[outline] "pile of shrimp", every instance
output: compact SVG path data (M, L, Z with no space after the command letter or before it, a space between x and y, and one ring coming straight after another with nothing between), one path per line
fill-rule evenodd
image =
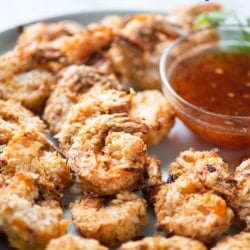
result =
M223 7L217 4L210 3L189 6L172 11L169 15L144 13L122 16L108 16L96 23L92 23L85 26L71 21L63 21L56 23L40 22L23 27L14 48L0 57L0 232L5 233L11 246L17 249L104 249L111 247L120 247L120 249L206 249L211 246L216 249L226 246L243 246L248 249L250 205L249 159L245 159L236 169L234 173L229 173L228 166L215 150L207 151L198 151L192 148L180 153L175 162L170 163L168 180L163 180L160 160L155 156L149 154L148 149L166 138L174 124L175 116L173 109L161 91L161 83L158 69L160 57L166 46L184 33L195 30L195 20L201 13L212 10L219 10ZM154 210L157 221L157 230L163 231L162 236L156 235L135 241L149 222L148 211L149 204ZM235 219L240 220L246 231L232 237L228 236L215 243L217 239L227 232ZM66 191L73 192L74 200L69 204L64 204L63 197ZM79 236L67 234L70 222L78 230ZM70 220L63 219L64 209L70 209Z

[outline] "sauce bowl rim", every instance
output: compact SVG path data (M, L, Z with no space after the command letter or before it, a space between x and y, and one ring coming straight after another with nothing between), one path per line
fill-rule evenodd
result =
M215 30L213 29L221 30L225 30L235 28L239 29L245 28L249 29L249 33L250 31L250 26L228 25L222 25L217 27L213 26L198 29L188 34L185 34L178 38L165 48L162 55L161 56L159 67L160 75L162 83L163 90L166 89L171 95L174 98L183 105L197 112L216 118L226 120L234 119L236 120L240 120L245 122L249 121L250 123L250 116L227 115L206 110L195 105L190 103L179 95L177 93L172 87L169 81L168 82L167 71L167 63L168 57L171 52L178 44L192 36L202 31L207 30ZM191 118L195 120L197 119L195 117L188 114L185 115L187 115ZM172 104L173 106L173 104L170 100L170 104ZM200 119L199 118L199 123L201 123ZM249 44L250 46L250 41Z

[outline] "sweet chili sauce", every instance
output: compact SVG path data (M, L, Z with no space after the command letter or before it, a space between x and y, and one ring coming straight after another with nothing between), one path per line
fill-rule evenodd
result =
M170 82L175 91L184 99L193 104L205 110L221 114L243 116L250 116L250 54L240 52L224 51L214 51L202 54L182 61L176 65L170 76Z

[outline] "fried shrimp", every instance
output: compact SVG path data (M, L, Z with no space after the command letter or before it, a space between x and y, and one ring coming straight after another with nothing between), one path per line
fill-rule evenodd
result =
M219 196L206 189L204 186L200 176L194 173L185 173L173 182L160 187L155 199L155 210L158 224L158 228L162 229L168 234L175 234L190 237L201 241L205 243L209 243L216 238L228 230L234 216L233 212L227 205L226 201Z
M20 104L11 100L7 101L0 100L0 145L3 145L8 143L12 138L19 130L20 128L33 129L41 133L46 132L46 127L44 123L39 117L34 115Z
M250 248L250 233L248 232L242 232L233 236L228 236L223 238L217 242L217 244L210 250L249 250Z
M17 249L25 250L28 249L44 249L50 239L61 236L63 234L65 234L68 226L68 221L62 218L63 212L59 205L54 201L47 201L43 203L37 204L35 202L38 198L39 194L38 175L30 173L19 173L8 179L5 184L0 187L0 229L8 236L9 244Z
M73 235L67 234L58 238L50 240L50 241L45 250L61 250L59 249L68 250L107 250L109 249L105 247L100 244L99 243L97 240L92 239L88 239Z
M9 52L8 52L0 57L0 98L5 100L12 99L19 102L29 109L36 113L41 113L48 97L55 85L55 78L53 74L45 70L37 68L35 63L32 58L28 52L26 53L20 49L15 49Z
M45 136L34 131L30 131L20 130L9 142L6 146L2 148L2 152L0 155L0 173L7 175L13 175L18 172L25 171L31 172L39 174L40 178L44 180L44 182L49 182L48 185L53 185L56 190L61 190L66 187L71 183L70 170L69 166L66 164L66 160L59 154L54 146L47 140Z
M165 137L173 126L174 124L174 113L171 107L166 99L160 91L156 90L144 90L146 91L137 92L132 101L131 109L129 110L129 115L136 118L139 118L148 125L149 131L147 134L143 135L143 139L147 145L151 146L155 145Z
M111 62L113 71L124 85L128 87L131 86L136 89L161 89L161 83L158 71L160 58L164 48L172 41L179 36L179 33L170 25L166 22L166 18L162 15L146 14L139 14L127 19L129 19L122 28L119 28L119 32L113 41L110 48L107 53L107 57Z
M206 250L207 248L201 242L184 237L180 236L175 236L168 238L163 237L159 235L155 235L157 236L149 237L145 237L144 239L137 241L132 241L122 244L119 250L132 250L130 249L137 250L167 250L184 250L188 249L197 250Z
M238 216L246 225L246 230L250 232L250 158L245 160L235 169L233 176L233 178L236 182L236 187L234 190L234 195L229 197L229 200L228 198L229 203L233 208L235 212Z
M55 136L58 138L60 147L66 155L68 150L72 144L74 136L76 135L85 122L87 118L96 116L101 114L105 114L120 113L128 112L131 106L132 97L134 96L133 92L129 93L119 90L110 88L108 85L96 84L88 90L88 93L84 94L77 104L73 105L68 115L66 120L62 126L60 132Z
M170 164L169 173L170 179L174 180L183 174L189 172L194 172L200 175L203 180L205 186L210 189L220 194L227 195L227 196L232 195L232 191L235 185L235 183L232 179L231 175L228 168L228 164L219 156L215 150L205 151L197 151L192 148L188 149L188 150L181 152L179 156L177 157L176 161Z
M167 17L167 21L172 24L176 25L185 30L189 32L195 29L195 21L197 17L203 13L210 11L214 11L221 10L222 8L221 4L215 3L207 3L203 4L197 4L193 5L181 6L170 12L168 16Z
M22 28L21 34L19 36L17 42L17 46L22 46L26 45L30 43L40 43L48 41L52 41L59 38L63 36L72 36L80 32L84 29L80 24L72 21L62 21L54 23L44 22L40 22L28 25Z
M83 186L87 191L91 191L105 195L115 194L123 190L133 190L138 188L143 179L145 171L145 165L147 160L146 145L138 135L147 131L147 126L144 124L121 113L107 115L101 115L88 119L80 130L67 154L68 158L68 163L75 174L83 184Z
M111 246L119 245L121 243L133 239L141 230L145 226L147 222L146 201L135 193L123 192L122 193L116 194L115 197L103 197L95 195L87 195L80 200L77 201L72 204L72 216L73 222L80 231L85 237L94 238L98 240L102 243Z
M86 93L88 89L96 84L105 85L110 86L110 88L119 88L120 84L119 83L114 76L104 74L91 67L73 65L68 67L61 72L59 81L54 91L51 95L47 103L44 114L44 118L49 125L50 131L54 134L58 133L62 125L65 121L68 113L71 109L72 105L78 102L82 95Z
M84 59L94 53L100 52L103 49L109 47L111 42L114 37L114 34L112 29L103 25L96 24L92 24L87 27L82 31L75 34L71 36L62 36L57 39L50 41L46 41L42 43L32 43L30 47L32 48L34 58L41 63L50 59L54 63L50 65L48 63L46 66L52 71L60 69L66 65L83 63L82 62Z

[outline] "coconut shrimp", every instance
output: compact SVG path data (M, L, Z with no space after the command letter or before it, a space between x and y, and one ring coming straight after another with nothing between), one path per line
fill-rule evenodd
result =
M99 52L108 47L114 37L114 33L112 29L108 27L101 25L96 24L92 24L87 27L82 31L71 36L62 36L54 40L50 41L46 41L42 43L34 43L30 44L29 48L33 53L33 57L45 67L53 71L57 70L67 65L73 64L77 64L82 63L86 57L90 56L91 54ZM49 58L52 63L48 65ZM45 61L48 64L44 64Z
M7 101L0 100L0 145L2 145L7 144L18 131L19 129L24 128L29 129L33 129L41 133L46 132L46 127L44 123L39 117L34 115L20 104L11 100Z
M67 116L67 118L63 125L62 124L61 131L55 136L58 138L61 148L65 154L72 144L74 136L76 135L84 123L87 118L102 114L122 113L127 112L130 108L133 95L133 92L129 93L119 90L110 88L109 86L100 84L96 84L88 90L87 94L84 94L77 104L73 105L70 111Z
M236 187L234 190L234 195L228 197L229 204L232 206L235 212L238 216L246 225L246 230L250 232L250 158L245 160L235 169L233 176L233 178L236 182Z
M138 189L144 177L145 169L145 165L147 161L146 145L138 135L147 131L147 125L130 118L126 114L118 113L109 115L101 115L88 119L80 130L67 154L68 158L68 163L76 175L83 184L83 186L86 190L105 195L115 194L123 190L131 190Z
M250 249L250 233L248 232L241 232L241 233L231 236L224 237L220 240L217 243L211 250L246 250Z
M226 201L219 196L206 189L200 176L194 173L185 173L173 182L161 186L155 198L155 210L158 224L158 228L163 230L168 234L175 234L190 237L201 241L205 243L210 243L215 239L228 230L232 222L234 215L233 211L227 205Z
M57 202L51 200L36 205L36 201L39 197L38 175L30 173L19 173L8 179L5 184L0 187L0 229L7 235L10 245L18 249L24 250L27 249L44 249L50 239L61 236L61 235L66 233L69 222L63 219L63 211Z
M56 250L60 249L69 250L107 250L109 249L103 246L96 240L92 239L88 239L73 235L67 234L58 238L50 240L50 241L45 250Z
M155 250L153 249L162 250L184 250L188 249L199 250L206 250L207 248L201 242L184 237L180 236L175 236L168 238L163 237L159 235L156 235L152 237L146 237L141 240L136 241L132 241L122 244L119 250L132 250L130 249L137 250Z
M235 186L235 182L231 176L229 171L228 164L217 154L216 150L204 151L197 151L192 148L187 150L180 153L175 162L171 162L169 170L169 180L173 181L180 176L185 173L190 172L194 172L198 174L203 178L204 184L207 188L211 189L217 193L229 196L232 195L232 192Z
M171 25L167 24L165 16L161 15L147 14L139 14L133 16L125 23L124 27L120 28L118 34L112 43L110 48L107 53L107 57L111 62L113 71L124 85L128 87L132 86L136 89L152 89L154 88L161 89L161 82L158 70L160 58L165 47L172 41L180 35Z
M143 139L148 146L152 146L156 144L164 138L168 133L173 126L174 122L174 114L173 110L168 102L161 92L157 90L149 90L145 91L137 92L132 101L131 110L130 108L129 115L133 117L139 118L148 125L149 131L147 134L143 135Z
M83 26L78 23L72 21L66 20L68 21L62 21L54 23L44 22L40 22L31 24L24 27L22 27L21 33L18 38L17 41L17 46L22 46L26 45L30 43L42 43L48 41L52 41L58 39L59 37L66 36L72 36L83 31Z
M96 84L111 86L109 87L118 89L120 85L119 83L113 75L106 75L91 67L85 66L81 66L73 65L68 67L61 72L59 81L54 91L51 95L47 103L43 117L49 125L50 130L53 135L59 132L62 125L65 121L68 113L73 105L78 102L82 95L84 95L90 87Z
M133 239L141 230L145 226L147 222L146 201L135 193L123 192L122 193L116 194L115 197L103 197L92 194L93 195L88 195L77 201L72 204L72 218L75 225L85 237L93 238L98 240L102 243L111 246L119 245L121 243Z
M28 52L26 53L18 49L14 49L0 57L0 98L5 100L12 99L22 104L29 109L36 113L41 113L48 97L50 93L53 89L55 85L55 78L53 74L45 70L36 68L35 64L33 60Z
M170 12L168 16L167 17L167 21L172 24L176 25L188 32L189 32L195 29L195 21L197 17L203 13L210 11L214 11L221 10L222 8L221 4L215 3L206 3L202 4L197 4L193 5L181 6Z
M16 173L23 171L27 171L39 174L39 175L44 182L48 182L49 186L53 185L56 190L61 190L66 187L71 183L70 170L69 166L66 164L66 160L59 154L54 146L47 140L45 136L34 131L19 130L21 131L17 132L5 147L2 148L2 152L0 155L0 173L7 175L13 175Z

